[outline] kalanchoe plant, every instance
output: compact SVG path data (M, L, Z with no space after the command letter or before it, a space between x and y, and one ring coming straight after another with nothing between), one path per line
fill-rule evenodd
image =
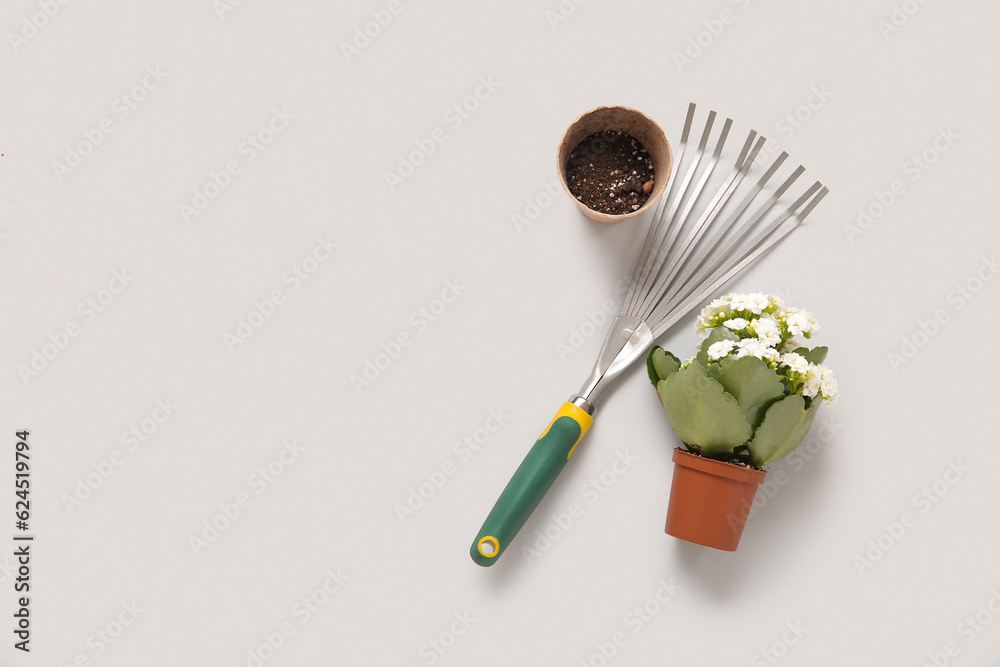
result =
M786 306L778 296L757 294L731 294L713 301L700 314L696 327L702 341L698 354L684 362L656 345L647 357L647 371L678 437L691 452L722 461L745 463L757 468L789 455L805 437L821 404L834 404L839 396L837 381L824 363L827 347L807 348L804 343L821 329L810 312Z

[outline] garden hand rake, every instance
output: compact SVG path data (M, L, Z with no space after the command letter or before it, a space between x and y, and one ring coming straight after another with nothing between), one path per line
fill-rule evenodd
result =
M774 246L798 226L829 191L817 181L781 212L777 202L805 170L799 165L754 211L749 211L788 156L783 151L728 213L722 215L764 145L766 139L751 130L732 169L707 204L699 205L699 198L718 164L733 120L727 118L711 153L706 153L717 112L711 110L689 165L679 184L675 184L689 141L696 106L692 102L688 109L677 156L665 191L657 207L635 269L620 313L614 320L594 367L580 391L564 403L525 457L496 502L471 547L471 556L478 565L489 566L496 562L545 495L591 425L596 407L613 383L652 348L654 341L685 315ZM775 209L780 213L766 221Z

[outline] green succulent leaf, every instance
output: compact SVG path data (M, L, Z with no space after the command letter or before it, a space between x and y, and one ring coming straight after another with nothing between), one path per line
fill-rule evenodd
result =
M708 375L716 380L722 385L726 392L735 398L739 406L743 410L750 425L755 429L761 424L765 410L785 394L785 388L778 374L762 360L752 356L746 356L739 359L725 358L707 368Z
M647 371L650 379L654 387L662 380L666 379L680 368L681 363L679 359L671 353L658 346L654 346L647 357Z
M680 370L658 384L657 390L675 432L684 443L698 446L707 457L718 457L731 454L734 449L747 441L751 434L750 425L735 398L727 393L719 382L709 376L702 366L693 363L686 368Z
M807 410L805 400L801 395L790 395L774 403L766 410L763 421L749 444L752 463L758 467L785 457L792 452L805 437L811 426L821 401L813 401Z
M806 358L810 362L816 364L821 364L825 359L829 350L827 346L820 346L810 349L803 347L796 348L794 352L799 354Z
M715 343L724 340L730 340L735 342L739 340L739 336L731 330L723 326L719 326L712 331L708 337L702 343L701 348L697 355L697 361L702 367L707 367L710 363L707 355L707 351L710 346Z

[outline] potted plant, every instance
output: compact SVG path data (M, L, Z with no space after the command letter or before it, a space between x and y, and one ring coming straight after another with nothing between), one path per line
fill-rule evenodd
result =
M675 465L665 532L693 543L735 552L757 489L767 473L762 466L789 455L805 437L821 404L834 405L840 393L833 372L823 364L828 351L826 347L807 348L805 342L821 329L810 312L787 306L776 295L753 294L730 294L708 304L698 317L696 328L702 340L698 354L684 361L656 345L647 356L647 371L674 430L684 445L673 453Z

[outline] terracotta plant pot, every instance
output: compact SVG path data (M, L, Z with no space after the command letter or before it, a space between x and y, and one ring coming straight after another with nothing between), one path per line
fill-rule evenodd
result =
M662 195L668 183L673 164L672 150L661 127L653 120L638 110L622 106L603 106L584 113L575 120L564 133L558 149L557 168L562 186L569 196L587 217L599 222L616 222L640 214L654 206ZM584 138L601 131L619 131L627 133L639 141L646 149L653 164L654 174L653 188L646 202L636 211L615 215L601 212L588 208L570 192L566 175L570 154Z
M764 480L766 472L702 457L676 449L673 455L675 465L669 501L665 532L675 537L704 546L727 551L736 551L758 487Z

